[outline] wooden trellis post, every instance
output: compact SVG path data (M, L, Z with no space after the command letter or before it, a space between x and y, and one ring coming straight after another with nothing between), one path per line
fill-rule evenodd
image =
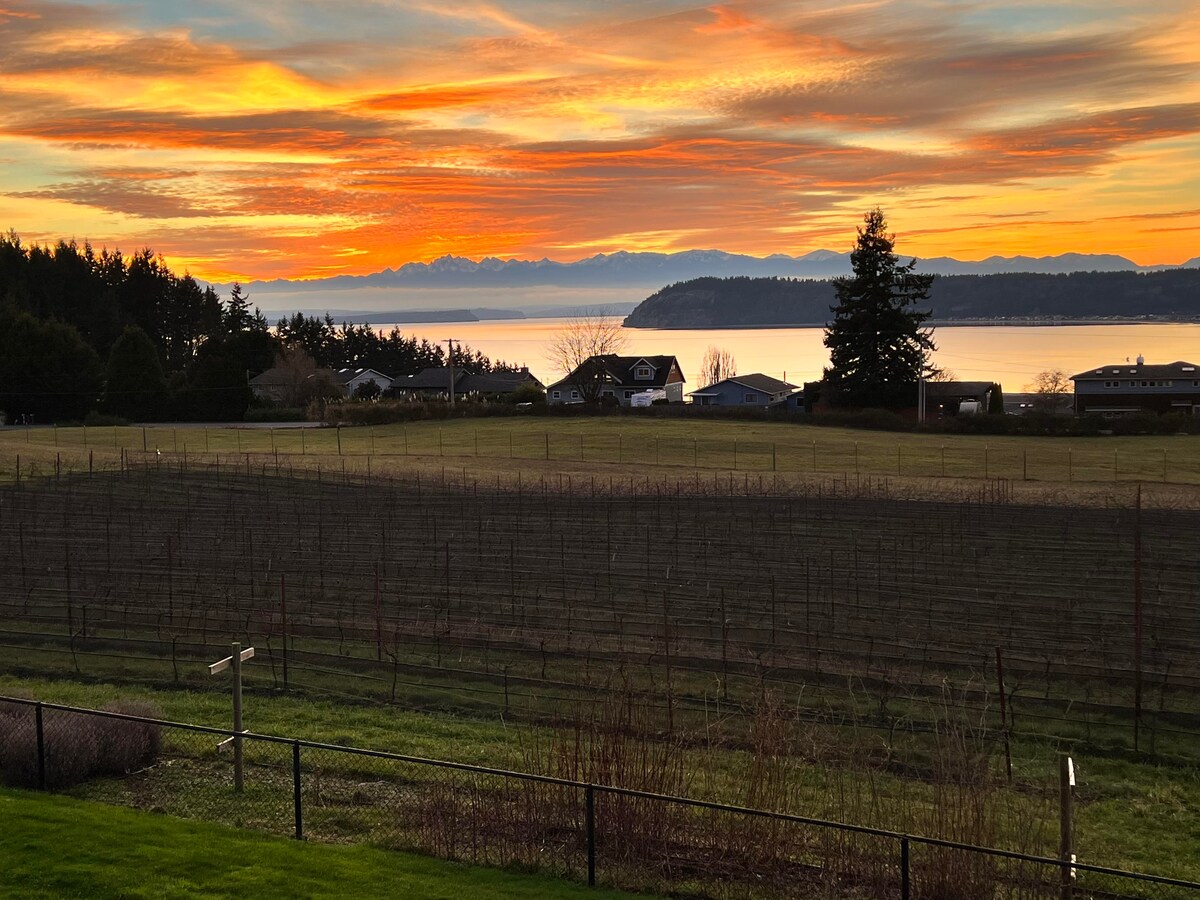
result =
M1076 780L1073 760L1066 754L1060 754L1060 859L1069 865L1063 865L1061 869L1060 894L1061 900L1072 900L1076 875L1075 863L1076 859L1073 843L1073 810L1074 800L1073 796Z
M218 752L232 744L234 753L234 766L235 792L241 793L243 789L243 740L241 736L244 732L242 725L242 692L241 663L256 655L253 647L242 650L240 642L231 642L231 655L209 666L210 676L231 668L233 677L233 729L236 734L218 743Z

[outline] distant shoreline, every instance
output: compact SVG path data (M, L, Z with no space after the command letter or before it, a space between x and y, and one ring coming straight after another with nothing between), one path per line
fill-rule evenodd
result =
M1007 317L987 318L931 319L924 323L929 327L1035 327L1164 324L1200 325L1200 317L1171 317L1139 316L1135 317ZM622 325L629 329L673 331L708 330L714 331L725 330L800 329L827 327L828 322L804 323L750 324L742 325Z

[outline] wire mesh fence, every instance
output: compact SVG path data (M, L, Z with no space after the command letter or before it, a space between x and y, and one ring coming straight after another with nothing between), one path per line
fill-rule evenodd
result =
M1200 884L780 813L562 779L157 720L114 710L88 710L13 698L0 698L0 774L7 783L321 842L369 844L483 865L533 870L591 884L712 897L921 898L945 900L1064 898L1169 900L1200 897Z

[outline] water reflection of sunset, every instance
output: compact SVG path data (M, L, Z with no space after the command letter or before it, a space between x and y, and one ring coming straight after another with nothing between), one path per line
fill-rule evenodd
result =
M997 381L1009 392L1024 391L1039 371L1061 368L1070 374L1140 355L1154 363L1184 360L1200 363L1200 325L1168 324L1072 325L1024 327L984 326L941 326L934 331L939 350L932 356L938 365L953 372L959 379ZM706 329L686 330L626 329L626 355L675 355L679 360L690 390L696 389L703 356L709 345L731 351L741 373L760 372L798 384L820 378L828 359L821 328L779 328L775 329ZM439 341L449 334L495 359L528 366L544 384L561 377L547 358L546 349L564 322L555 318L518 320L396 325L404 333ZM393 326L375 326L385 332Z

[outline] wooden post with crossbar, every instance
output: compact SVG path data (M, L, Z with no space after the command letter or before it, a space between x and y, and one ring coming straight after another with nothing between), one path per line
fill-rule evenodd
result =
M209 675L215 675L231 668L233 679L233 727L234 735L220 742L217 749L221 751L232 744L234 755L234 782L235 792L241 793L243 789L243 739L241 735L245 733L242 724L242 689L241 664L255 655L253 646L242 650L240 642L231 642L231 655L209 666Z

